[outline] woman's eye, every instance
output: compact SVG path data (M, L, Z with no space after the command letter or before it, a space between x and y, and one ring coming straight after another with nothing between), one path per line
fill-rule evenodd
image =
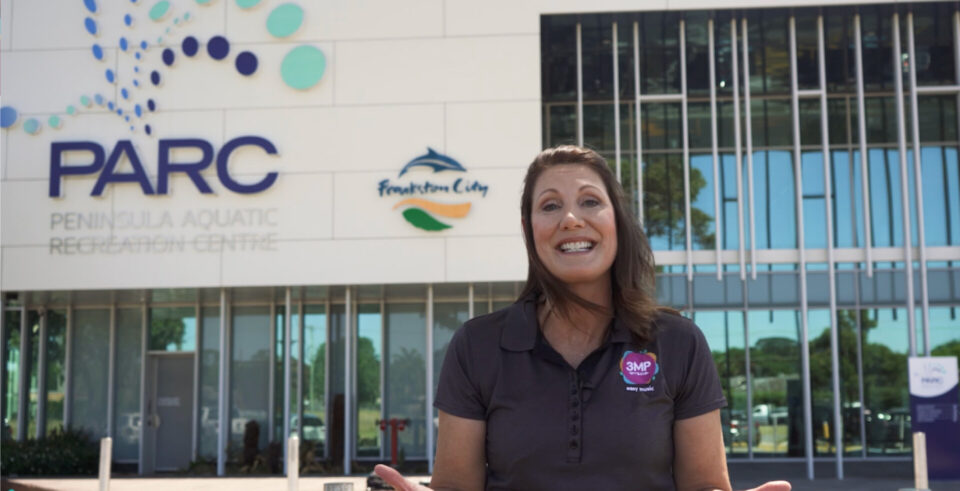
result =
M582 206L589 207L595 207L600 205L601 203L600 201L594 198L587 198L582 201Z
M545 204L541 207L542 211L547 211L545 212L553 211L557 209L559 209L559 205L555 203L551 202Z

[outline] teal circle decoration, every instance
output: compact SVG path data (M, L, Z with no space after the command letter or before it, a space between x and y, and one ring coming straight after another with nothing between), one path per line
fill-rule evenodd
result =
M40 124L38 120L34 118L30 118L23 122L23 130L29 134L33 135L38 133L40 129Z
M158 21L162 19L167 13L169 11L170 3L168 0L161 0L154 4L151 8L148 15L150 19L154 21Z
M48 118L48 125L53 128L58 128L62 125L62 121L59 116L55 115L53 115Z
M286 3L278 6L272 10L267 19L266 26L269 33L275 37L279 38L283 38L291 35L299 29L302 24L304 15L303 9L298 5L291 3Z
M74 115L76 112L76 110L75 106L71 105L69 105L66 107L66 111L68 115Z
M295 48L286 54L281 64L281 78L288 86L295 89L304 90L311 88L319 82L325 71L326 59L322 51L314 46L303 45Z
M254 7L260 3L260 0L236 0L236 5L242 9L249 9Z
M86 107L90 107L92 103L91 99L88 96L84 95L85 96L81 96L80 101L82 105Z

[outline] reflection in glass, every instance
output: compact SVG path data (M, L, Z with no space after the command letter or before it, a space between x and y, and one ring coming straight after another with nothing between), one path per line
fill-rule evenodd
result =
M380 457L382 450L381 439L382 433L379 427L381 416L381 369L383 346L380 304L359 304L357 308L356 373L357 380L356 433L356 456L361 457Z
M740 311L706 311L698 310L693 312L693 321L701 328L708 342L721 382L728 405L720 410L724 436L724 443L729 457L746 457L750 440L748 430L746 388L747 389L744 326L744 314ZM758 442L759 434L755 427L753 433L754 442Z
M303 390L302 394L303 406L303 440L316 442L315 457L322 458L325 454L326 430L326 393L325 389L326 359L326 316L325 305L305 305L304 310L304 323L303 348L304 352L303 367Z
M27 360L28 388L28 419L27 434L28 438L35 438L37 430L37 423L39 392L39 354L40 332L40 312L33 310L28 310L27 323L27 327L29 335L29 356Z
M163 307L163 308L150 308L150 337L148 349L162 351L194 351L196 342L196 313L194 307Z
M138 308L123 308L116 311L116 339L115 396L113 457L115 461L137 461L139 457L140 417L140 383L141 365L142 311Z
M45 430L47 435L56 430L63 429L63 419L66 378L65 358L66 354L66 313L62 310L47 310L46 381L45 393L46 401L46 426Z
M200 391L199 406L200 412L198 453L200 458L214 459L217 454L217 439L219 418L218 413L220 344L220 307L203 307L201 313L201 344L199 348L200 362Z
M960 245L960 165L958 165L957 151L956 147L937 146L933 147L921 147L922 191L925 224L926 246Z
M91 437L96 440L106 435L106 419L108 375L110 310L106 309L79 309L74 311L73 320L71 382L70 400L71 414L71 428L87 430Z
M716 232L715 227L714 174L712 155L691 155L690 174L690 192L692 231L695 239L692 244L694 250L712 250L716 249L715 236Z
M234 461L241 459L245 433L251 422L256 422L259 428L258 449L264 448L269 441L268 428L268 409L270 401L269 389L270 317L269 307L234 307L233 316L230 379L230 435L229 444L232 449L227 456Z
M644 181L644 224L651 246L655 250L681 250L685 249L684 214L684 193L682 156L678 154L655 154L645 156L643 177ZM704 229L709 226L709 217L704 214L696 222ZM705 181L701 175L698 181L698 187L705 187ZM691 182L693 177L691 171Z
M799 337L799 312L791 310L774 310L770 311L750 311L748 315L750 338L750 350L752 381L752 415L759 437L752 443L754 455L800 457L804 455L801 368Z
M4 337L3 344L5 365L3 369L3 403L4 407L2 437L3 439L16 438L19 412L19 384L20 372L19 368L20 358L20 324L21 312L12 310L4 313Z
M386 345L388 354L386 371L387 377L385 393L387 398L385 407L386 417L410 421L405 430L398 434L398 443L406 458L425 458L426 430L425 420L426 412L426 330L425 307L424 303L387 303L386 322L386 330L388 338Z
M814 455L819 456L835 455L836 451L834 436L832 373L832 366L830 336L830 311L823 309L810 309L808 313L809 351L810 361Z
M796 216L793 163L790 151L754 151L755 220L757 248L768 248L773 249L797 247Z
M929 314L930 328L929 326L931 353L932 356L954 356L960 358L960 319L956 307L930 307Z
M861 317L861 331L863 351L864 395L864 409L867 449L868 455L904 455L910 453L912 440L908 400L907 377L908 338L906 309L875 309L863 311Z

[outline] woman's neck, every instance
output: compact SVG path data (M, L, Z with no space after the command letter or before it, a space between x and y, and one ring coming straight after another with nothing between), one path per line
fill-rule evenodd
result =
M543 335L551 346L563 356L570 366L576 368L588 355L601 346L606 336L611 316L585 308L577 304L567 305L565 313L546 302L539 307L538 317ZM577 288L571 286L570 291L584 299L610 310L612 305L609 283L606 288L594 284L589 288Z

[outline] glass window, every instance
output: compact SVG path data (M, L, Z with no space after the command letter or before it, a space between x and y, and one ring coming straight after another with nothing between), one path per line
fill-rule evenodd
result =
M929 310L929 337L932 356L954 356L960 358L960 319L956 307L931 307Z
M841 415L843 423L843 442L845 455L860 455L863 447L863 441L861 429L862 411L859 393L860 381L857 367L862 354L858 352L858 338L861 334L859 324L861 312L853 309L842 309L837 311L838 340L841 396ZM811 346L811 357L814 351ZM821 346L823 341L817 341Z
M163 308L150 308L150 337L148 349L162 351L194 351L196 343L196 312L194 307L163 307Z
M327 322L325 305L304 305L303 360L303 386L302 391L303 409L303 440L316 443L314 455L319 458L325 457L326 429L326 370Z
M378 423L382 419L381 406L381 377L383 354L382 317L381 319L380 304L358 304L357 312L356 373L357 378L356 455L360 457L381 457L383 449L381 438L382 434Z
M864 83L865 90L880 90L893 89L892 25L892 8L888 6L861 6L859 10L861 17L862 52ZM901 46L905 48L905 38L901 35Z
M608 15L579 16L581 24L582 56L582 71L583 94L584 100L610 100L613 96L613 69L612 44L612 18Z
M728 405L721 409L721 419L727 455L734 458L747 456L749 441L747 415L744 313L739 311L706 311L698 310L693 312L693 320L702 330L706 338L717 369ZM753 436L755 442L760 435L754 429Z
M795 15L796 39L796 56L798 89L819 89L819 63L818 44L817 11L810 9L798 9Z
M200 382L199 419L199 439L198 452L200 458L215 459L217 455L217 441L219 417L219 404L220 323L220 308L216 306L202 307L201 314L201 344L199 348L200 360L200 371L199 378Z
M736 156L732 154L720 154L721 181L720 185L721 193L721 205L723 233L721 237L723 249L739 249L739 241L740 225L738 219L738 212L737 167ZM744 195L743 203L744 213L749 212L748 201ZM748 187L744 184L742 188L745 196ZM744 228L748 227L748 221L744 221ZM747 234L745 230L745 240L748 240ZM745 174L741 177L746 178Z
M681 103L642 103L641 108L641 119L643 143L643 151L662 149L682 149L683 139L681 113Z
M958 187L958 170L957 149L952 147L935 146L931 147L922 147L921 156L922 182L926 246L960 245L960 187Z
M576 144L577 140L577 121L576 106L571 104L549 104L547 107L547 124L546 147L551 147L563 144Z
M63 420L66 374L65 358L66 352L66 312L62 310L47 310L46 381L45 393L46 401L46 435L63 428Z
M808 314L809 351L810 362L814 451L815 456L826 456L835 455L836 451L834 432L832 374L830 310L825 309L809 309Z
M768 311L749 311L748 316L752 383L753 421L759 436L752 444L755 456L787 456L800 457L804 456L803 406L799 336L799 312L791 310L772 310Z
M271 319L269 307L234 307L233 314L230 383L230 446L237 450L228 456L235 461L242 457L246 432L250 422L256 422L258 429L258 449L263 449L269 441L268 428L268 408L270 403L269 384L270 365L269 364Z
M583 105L584 119L584 145L599 150L613 150L615 147L615 129L614 108L614 104L604 104L592 103Z
M956 101L954 96L918 96L919 136L921 142L952 142L957 140L957 126ZM907 122L909 124L909 112Z
M71 410L71 428L86 430L95 441L106 435L107 392L108 378L109 340L110 311L106 309L76 309L73 318L71 388L70 398Z
M956 7L951 4L920 3L912 7L914 27L914 35L916 62L916 77L918 85L951 85L956 82L953 46L953 15Z
M792 114L789 99L773 99L751 98L751 124L754 148L773 146L788 146L793 144L792 127Z
M715 177L712 154L691 156L690 173L690 193L693 242L692 247L696 250L712 250L716 249L715 239L716 235L714 188Z
M284 390L286 367L286 325L285 306L279 304L276 308L274 323L275 339L274 376L274 393L272 399L274 406L274 434L271 439L278 441L285 441L283 417L284 413ZM299 338L299 321L298 306L294 302L290 318L291 337L290 342L290 364L289 393L285 393L289 396L290 424L290 429L291 434L298 431L297 426L298 388L298 360L300 351L298 346Z
M396 418L410 420L405 430L398 434L398 446L403 451L406 458L424 458L426 446L426 405L424 396L426 392L426 324L424 303L388 303L386 307L387 359L385 392L386 396L385 412L388 419Z
M863 351L863 382L867 451L868 455L910 455L912 443L907 381L908 338L906 309L876 309L863 311L861 318L861 331Z
M141 418L140 396L141 366L142 310L138 308L123 308L116 311L115 399L113 457L114 461L139 461L139 445Z
M685 217L683 160L680 154L654 154L646 156L643 175L644 183L644 226L652 248L656 250L685 250L685 233L684 229ZM705 229L708 225L708 217L704 216L697 220ZM699 188L705 186L705 180L698 182Z
M758 248L797 248L794 178L792 156L788 151L761 151L754 153L754 178L755 230Z
M708 26L709 12L689 12L684 16L686 32L686 61L687 87L688 95L695 96L703 96L709 93L709 71Z
M806 248L827 248L826 227L826 205L824 179L823 156L822 151L802 152L803 211L804 215L804 242Z
M868 150L869 176L872 242L875 247L903 246L903 227L901 193L898 150L892 149L873 148Z
M790 89L790 65L788 51L789 47L788 32L788 11L779 9L750 10L746 14L748 19L750 78L751 90L752 94L771 93L788 93Z
M29 310L27 318L27 327L29 335L29 356L27 360L29 377L28 382L29 389L28 398L28 417L27 438L35 438L37 434L39 390L39 357L40 327L41 317L39 312L35 310Z
M826 71L828 92L852 92L855 88L856 81L855 60L855 42L852 37L852 17L851 12L847 7L825 9L824 21L825 27Z
M4 356L3 379L3 404L4 405L2 439L16 438L17 434L19 410L20 348L20 326L21 312L17 310L9 310L4 313L4 337L3 344Z
M544 101L576 100L576 18L572 16L541 16L541 51L542 57L541 80L543 97Z
M639 38L641 90L641 94L676 94L680 92L679 18L677 13L669 12L653 12L643 14L640 21L639 32Z
M344 388L345 376L344 370L345 364L346 324L345 305L341 303L331 305L330 316L330 333L329 368L330 372L329 381L330 402L328 407L329 437L327 444L328 454L333 465L338 465L343 459L344 440L347 433L344 426L345 420L345 407Z

